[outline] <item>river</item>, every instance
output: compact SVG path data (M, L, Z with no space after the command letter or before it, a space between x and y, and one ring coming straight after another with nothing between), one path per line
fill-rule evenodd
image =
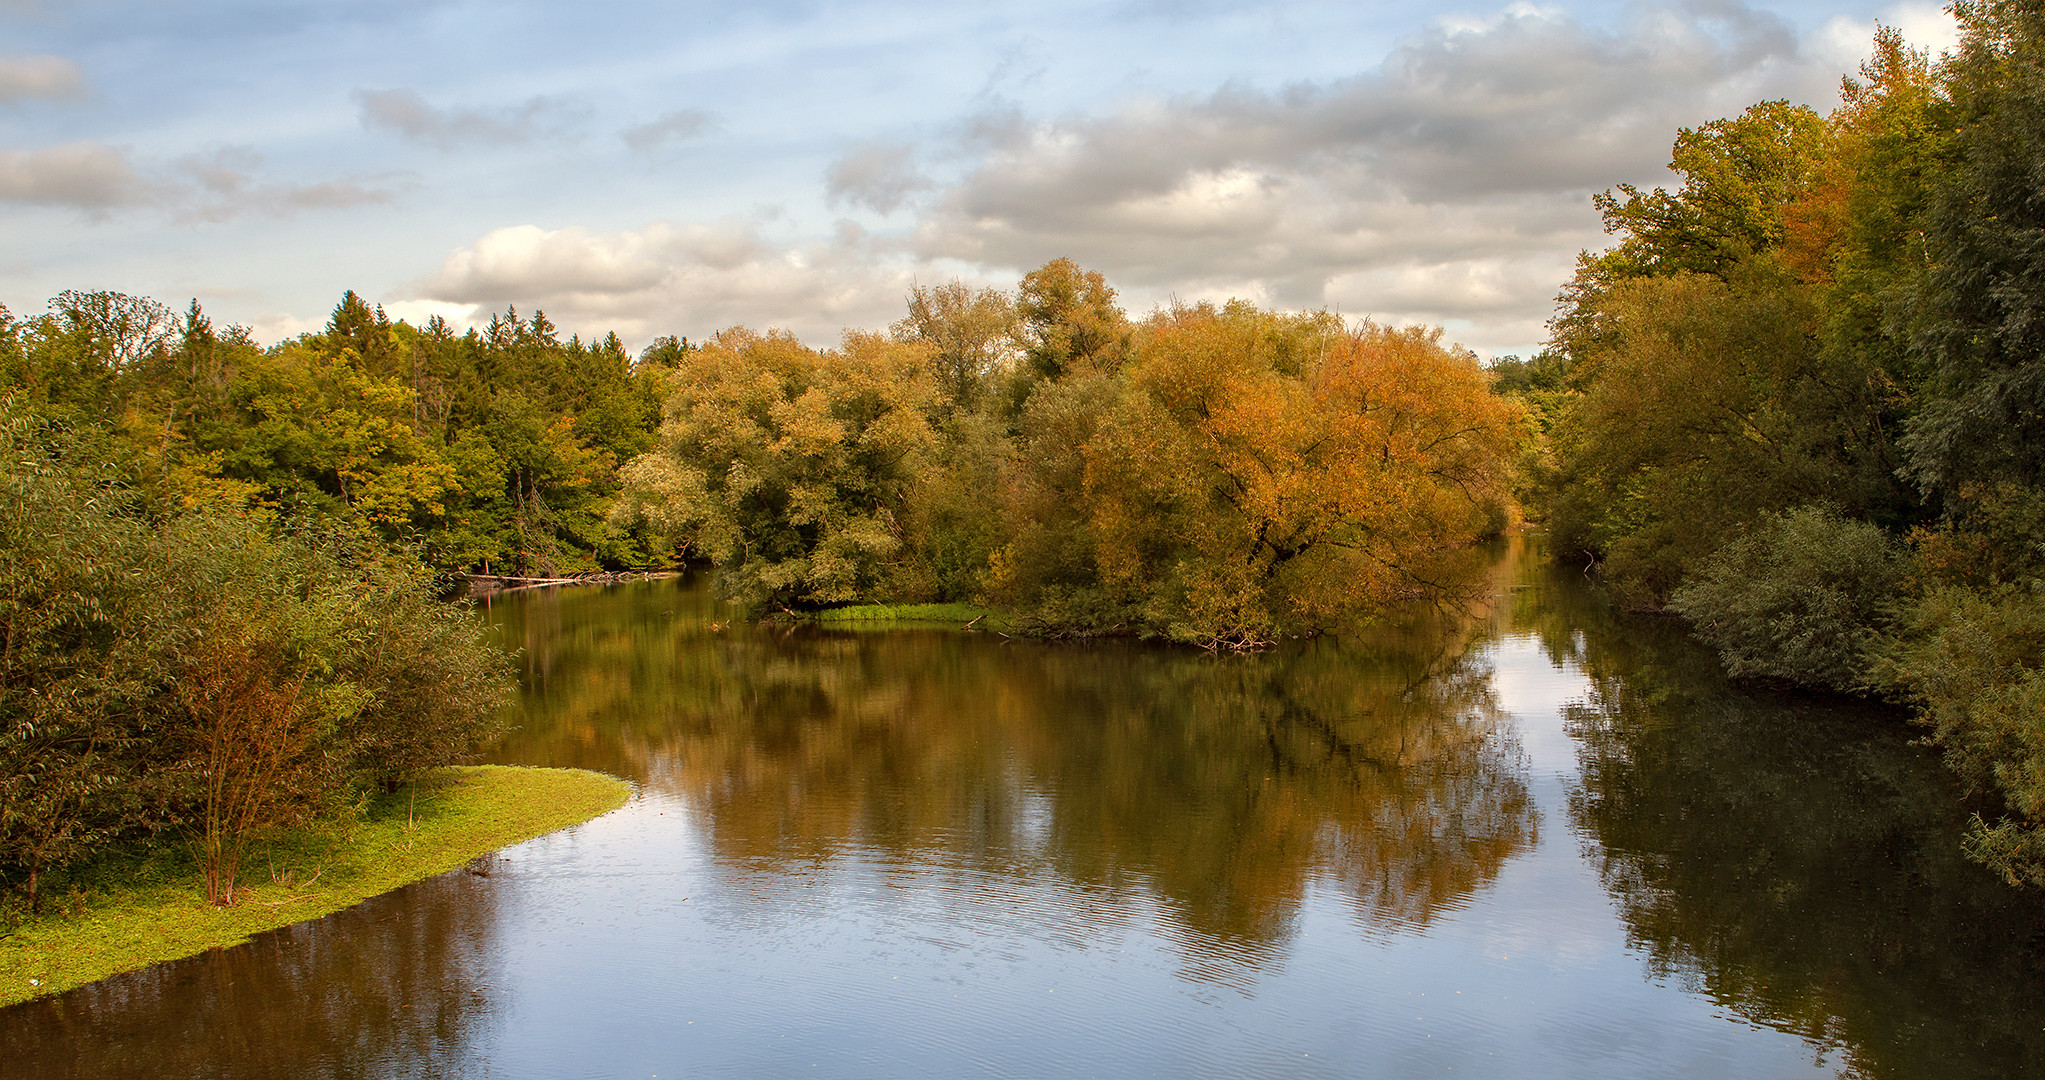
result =
M1067 1077L2013 1077L2045 1072L2045 903L2007 889L1959 856L1965 810L1951 780L1893 711L1728 685L1673 625L1614 617L1579 579L1513 547L1492 566L1488 604L1238 658L1127 643L1043 644L938 628L771 629L736 621L697 579L499 597L482 613L525 664L520 723L492 759L601 769L632 779L641 795L616 814L499 853L484 874L457 872L233 948L0 1011L0 1075L11 1077Z

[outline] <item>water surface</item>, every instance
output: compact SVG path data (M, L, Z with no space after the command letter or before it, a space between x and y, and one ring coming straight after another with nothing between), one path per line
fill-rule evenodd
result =
M1958 857L1964 809L1935 760L1884 711L1731 687L1670 626L1618 622L1569 576L1507 554L1487 608L1241 658L1131 645L1042 645L943 630L779 631L735 621L697 581L499 597L485 614L526 665L521 727L494 752L498 761L597 767L634 780L642 794L623 811L501 853L487 877L457 872L250 944L0 1012L0 1070L11 1076L1004 1076L1995 1077L2045 1070L2045 911Z

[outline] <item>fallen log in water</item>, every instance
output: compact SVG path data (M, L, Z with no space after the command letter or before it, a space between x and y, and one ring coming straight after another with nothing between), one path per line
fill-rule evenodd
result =
M658 571L598 571L559 576L542 577L465 573L454 575L464 582L466 595L471 597L568 585L607 584L671 578L679 575L679 571L662 570Z

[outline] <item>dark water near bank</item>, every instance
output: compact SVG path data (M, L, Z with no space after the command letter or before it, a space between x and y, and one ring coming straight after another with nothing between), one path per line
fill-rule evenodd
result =
M1497 602L1483 613L1238 659L1129 645L1045 646L935 630L786 633L734 624L698 584L667 582L501 598L486 615L526 657L526 716L497 759L606 769L639 782L644 795L618 814L503 852L489 878L456 873L233 949L0 1012L0 1076L606 1077L713 1076L2009 1077L2045 1073L2045 905L2011 893L1959 858L1963 813L1947 778L1890 713L1731 688L1668 626L1616 622L1569 576L1510 555L1495 568Z

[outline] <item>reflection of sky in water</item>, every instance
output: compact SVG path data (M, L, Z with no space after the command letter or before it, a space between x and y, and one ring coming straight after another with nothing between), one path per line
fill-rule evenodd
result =
M1212 1075L1745 1077L1832 1073L1801 1039L1733 1022L1706 998L1649 982L1576 835L1560 826L1574 754L1558 706L1582 695L1583 677L1552 666L1532 639L1508 638L1492 650L1500 703L1515 719L1543 829L1537 846L1505 861L1492 882L1420 925L1392 925L1362 912L1340 882L1315 875L1281 939L1229 939L1196 932L1140 881L1076 886L1050 869L1051 794L1026 792L1013 847L994 862L939 848L924 858L853 844L817 860L724 858L713 853L700 812L674 796L651 797L583 829L512 852L500 977L509 985L494 1045L475 1048L481 1061L518 1064L519 1074L569 1076L593 1060L609 1075Z
M1585 742L1564 729L1565 707L1589 700L1587 638L1550 619L1561 664L1530 634L1482 640L1466 663L1437 667L1423 686L1406 667L1327 650L1237 664L1154 650L1040 648L949 636L787 639L703 631L715 612L699 592L643 590L554 597L528 611L525 662L545 707L506 751L515 760L564 760L646 776L648 793L615 815L504 852L492 877L405 891L293 933L293 956L389 954L396 926L444 926L456 946L374 994L277 979L273 1007L412 1016L471 1002L463 1024L336 1022L307 1028L408 1040L419 1052L387 1054L389 1076L1235 1076L1764 1077L1835 1074L1837 1033L1810 1042L1767 1025L1835 1005L1732 1009L1696 987L1695 968L1653 966L1641 942L1681 951L1749 928L1711 920L1641 928L1640 892L1621 897L1600 874L1608 852L1570 801L1585 794ZM146 995L106 989L90 1004L0 1013L0 1051L62 1059L66 1040L119 1028L135 1061L193 1038L189 1003L268 983L254 960L239 967L173 965L156 978L186 1006L149 1015ZM223 1036L210 1051L230 1076L349 1076L347 1055ZM1927 981L1859 988L1837 999L1853 1006L1935 996ZM1754 910L1735 883L1674 913ZM1764 973L1808 962L1763 951L1720 957ZM1607 799L1682 769L1608 777ZM1830 940L1854 940L1863 915L1828 911ZM1940 1041L1965 1044L1965 1027L1913 1014ZM577 623L581 604L614 603L609 623ZM387 919L449 909L488 917ZM1606 830L1654 818L1598 818ZM276 1030L260 1012L241 1024Z

